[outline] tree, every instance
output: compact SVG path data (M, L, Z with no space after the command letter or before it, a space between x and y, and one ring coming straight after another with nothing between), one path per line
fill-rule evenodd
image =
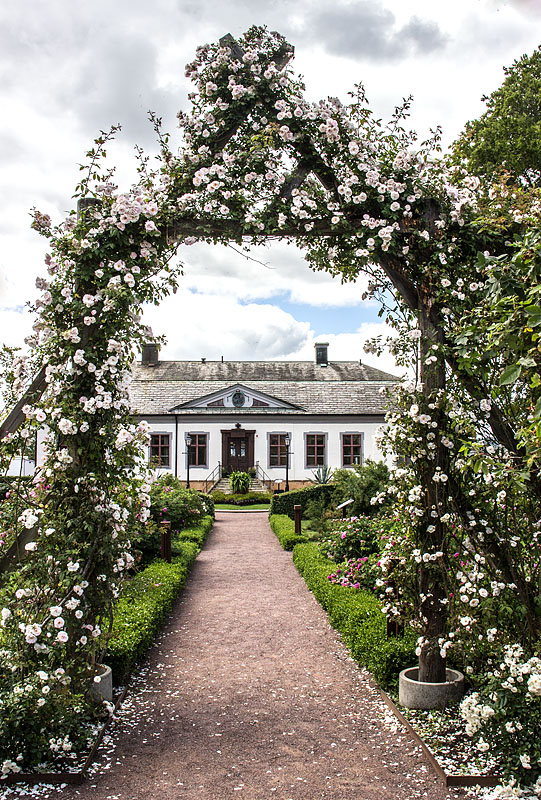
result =
M467 123L462 133L452 147L452 155L455 162L463 162L470 173L492 179L502 169L509 171L517 180L521 179L532 185L538 185L541 177L541 45L530 56L524 55L509 67L503 67L506 77L501 87L481 99L487 104L487 111L478 119Z

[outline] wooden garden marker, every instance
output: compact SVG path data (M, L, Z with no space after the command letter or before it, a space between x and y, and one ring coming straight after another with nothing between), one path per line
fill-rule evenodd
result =
M295 534L301 534L301 519L302 505L294 505L294 512L295 530Z
M161 544L160 548L161 556L167 563L171 563L171 521L163 521L160 526L161 534Z

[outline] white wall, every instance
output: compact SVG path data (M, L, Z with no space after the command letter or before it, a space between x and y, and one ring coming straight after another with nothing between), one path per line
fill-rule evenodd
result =
M34 474L36 465L35 461L27 458L22 459L19 457L12 459L7 472L7 476L31 476Z
M190 479L194 481L204 480L222 459L222 430L233 430L238 421L244 430L255 430L254 459L273 480L285 480L285 467L269 467L268 433L289 433L291 437L289 480L311 480L314 468L305 466L305 433L322 433L327 435L327 465L334 469L341 467L341 433L363 433L363 459L370 458L379 462L383 457L376 444L374 437L383 424L381 417L349 417L338 420L334 417L303 418L282 416L275 419L232 416L212 420L208 416L194 416L179 418L177 427L174 416L145 418L149 424L152 433L170 434L171 470L175 475L175 451L177 455L176 475L185 480L186 474L185 433L208 433L208 465L204 467L190 466ZM178 448L175 442L176 429L178 433ZM163 467L156 472L163 472Z

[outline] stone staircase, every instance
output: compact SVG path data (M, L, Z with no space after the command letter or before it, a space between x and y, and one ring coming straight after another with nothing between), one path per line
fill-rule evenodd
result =
M254 492L265 493L270 490L256 477L252 477L250 483L249 492ZM213 488L211 492L218 491L228 494L232 494L228 478L221 478Z

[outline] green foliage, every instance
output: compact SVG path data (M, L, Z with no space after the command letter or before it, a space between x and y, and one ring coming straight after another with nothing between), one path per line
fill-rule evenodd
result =
M72 693L68 688L65 673L56 671L49 673L42 671L40 678L27 682L25 693L0 693L2 712L0 719L0 763L6 767L6 772L25 770L39 764L48 763L53 756L58 768L73 769L78 763L78 753L87 750L95 738L95 725L101 722L102 708L81 695ZM34 724L25 726L23 731L20 723L31 718ZM92 680L88 677L88 687ZM13 761L14 753L18 761Z
M193 542L201 549L214 523L213 517L207 516L197 525L183 530L172 537L172 555L181 554L183 553L182 547L184 542Z
M199 494L203 506L204 512L206 516L210 516L214 518L214 505L215 501L212 495L200 492Z
M284 550L293 550L296 544L308 542L307 536L300 534L295 534L294 522L286 515L277 515L270 515L269 522L271 527L278 539L281 545Z
M321 493L319 497L315 497L308 502L305 510L304 515L310 522L311 528L321 534L326 533L339 516L339 512L333 510L328 506L327 497Z
M314 486L309 486L304 488L281 493L273 496L271 501L270 514L285 514L294 520L294 505L301 505L303 512L306 512L308 504L311 500L319 499L323 498L326 508L330 508L334 504L335 494L335 486L332 484L319 484Z
M517 644L501 649L495 660L497 665L488 676L480 690L467 696L461 704L461 715L466 721L466 732L473 737L478 750L489 751L495 762L495 772L508 780L513 779L527 785L535 784L541 776L541 741L539 734L541 727L541 659L536 656L527 659L522 648Z
M541 49L537 48L531 56L524 55L504 70L506 77L501 87L482 99L487 104L487 111L478 119L467 123L464 130L453 146L454 161L464 162L471 173L493 178L502 167L511 172L515 177L527 178L531 184L538 184L541 171Z
M357 558L379 552L381 536L389 531L392 526L392 520L366 517L352 517L335 522L329 535L322 540L319 545L320 552L326 557L339 564L348 559Z
M377 580L381 580L382 572L379 562L379 553L373 553L367 556L362 556L348 559L337 567L333 573L328 576L331 582L339 585L356 589L362 588L378 594Z
M293 561L316 598L327 612L334 628L340 632L354 659L369 670L382 688L388 690L396 690L399 671L415 662L416 635L412 631L407 629L404 635L386 639L386 619L381 610L379 601L374 595L362 590L354 590L331 583L328 577L335 567L334 562L328 561L319 552L315 543L298 544L293 550Z
M368 459L361 465L355 465L351 468L335 470L333 477L333 482L336 487L336 502L339 504L351 498L354 502L346 507L349 516L358 516L373 515L379 512L382 507L389 504L389 500L386 495L383 503L372 504L371 500L385 491L389 481L389 469L383 461L378 462Z
M249 473L237 471L232 472L229 479L230 486L234 494L244 494L248 492L250 485L250 477Z
M161 550L161 529L151 518L137 535L132 538L132 543L135 548L142 553L143 559L143 563L146 564L160 554ZM208 533L212 527L213 521L213 516L205 516L200 520L199 524L185 528L181 531L171 531L172 554L176 553L175 549L178 542L187 541L196 542L201 548Z
M229 494L219 491L211 493L215 504L228 504L240 506L247 506L270 502L272 496L270 493L256 492L248 492L244 494Z
M105 660L112 668L114 681L118 684L124 682L135 665L144 654L159 631L175 599L184 585L189 571L213 524L212 518L207 517L197 526L183 531L172 539L172 564L156 560L130 580L114 608L112 633L107 646Z
M151 504L151 516L155 523L159 524L164 521L170 521L172 531L179 530L196 523L207 513L211 502L208 497L195 490L185 488L177 478L169 473L157 479L152 485L150 490Z
M188 564L179 556L173 559L171 564L159 561L154 562L131 580L115 607L112 633L107 648L105 659L112 669L115 683L121 683L125 681L136 663L146 651L159 631L174 600L185 583L188 572ZM197 545L192 543L190 548L194 559L198 551Z

